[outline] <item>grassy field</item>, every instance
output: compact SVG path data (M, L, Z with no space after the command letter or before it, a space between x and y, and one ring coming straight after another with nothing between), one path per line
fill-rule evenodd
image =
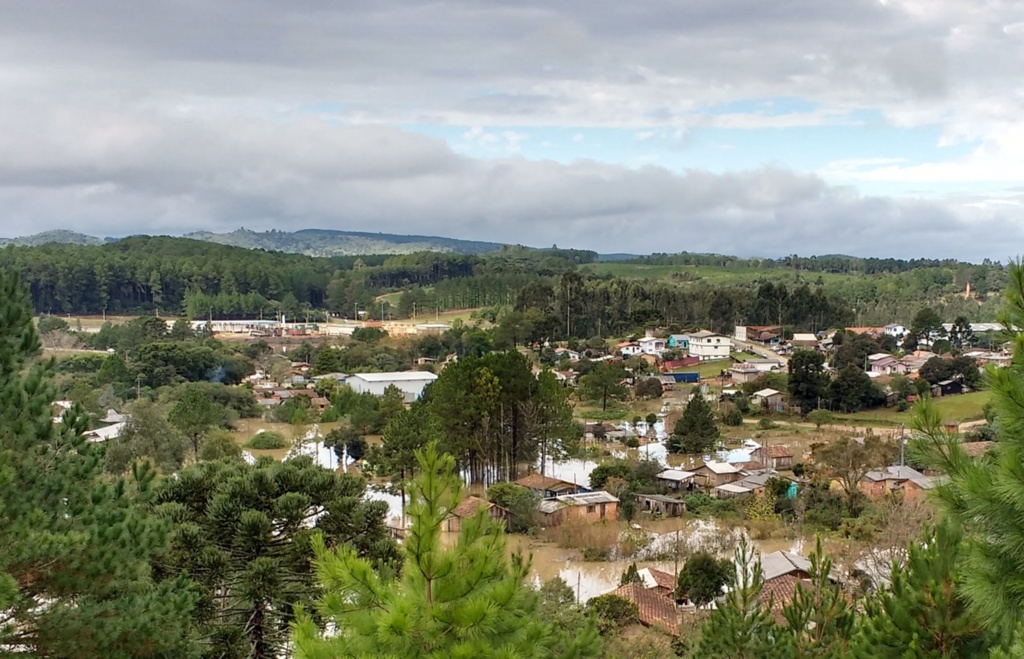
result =
M799 277L805 280L817 281L819 275L824 282L851 279L853 275L826 273L795 273L786 269L766 268L746 268L738 269L710 266L684 266L654 265L614 262L602 262L582 265L579 270L599 275L608 275L630 279L675 279L681 282L694 281L728 284L742 283L764 278L776 280L791 280Z
M983 407L991 398L990 392L984 391L960 395L948 396L934 399L935 405L944 419L948 421L964 422L978 420L983 418ZM908 424L912 415L912 408L900 413L893 407L846 414L837 415L837 423L868 426L875 424L883 426L895 426L901 424Z

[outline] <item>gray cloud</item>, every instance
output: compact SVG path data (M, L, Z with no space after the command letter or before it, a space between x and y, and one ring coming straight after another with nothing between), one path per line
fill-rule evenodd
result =
M347 0L225 0L202 2L36 0L4 6L0 20L0 235L63 227L109 236L141 231L178 233L195 229L326 227L438 234L536 244L580 245L605 251L706 250L748 254L843 252L903 255L1006 256L979 238L999 233L1011 241L1021 236L1021 206L964 206L964 200L930 202L863 197L810 175L775 167L724 173L625 167L587 161L565 164L514 159L476 160L456 154L445 143L390 126L408 124L607 126L648 125L669 130L709 122L702 109L715 104L779 96L805 99L829 109L878 108L909 122L947 121L964 135L990 137L985 121L1019 121L1019 67L1024 60L1023 9L1012 0L844 0L695 0L655 5L606 0L438 2Z
M4 124L18 124L20 141L7 131L0 147L0 203L5 210L4 233L18 235L61 226L100 236L152 231L176 234L197 229L228 230L243 225L253 229L318 227L368 231L413 232L538 245L572 245L605 251L711 251L742 254L845 253L910 256L1004 257L976 239L1001 225L1008 240L1022 231L987 211L970 215L934 204L861 197L846 189L829 186L817 177L774 167L722 174L693 170L678 174L657 166L635 169L589 161L568 164L512 158L477 160L455 154L443 142L394 128L378 126L340 126L316 119L283 124L218 115L199 119L133 112L46 113L35 108L23 115L0 114Z

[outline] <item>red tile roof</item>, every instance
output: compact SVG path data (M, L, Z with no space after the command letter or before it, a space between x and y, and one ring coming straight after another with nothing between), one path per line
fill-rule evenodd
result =
M764 449L767 456L772 458L793 457L793 454L789 447L785 445L769 445Z
M760 598L762 605L767 606L771 603L770 612L777 621L783 622L782 611L783 607L792 601L797 587L804 580L795 574L790 573L778 577L764 583Z
M488 509L494 506L494 504L474 496L469 496L453 509L451 514L461 518L473 517L481 508Z
M673 635L678 635L679 613L674 602L647 589L641 584L633 582L620 587L610 594L624 598L637 604L640 623L649 626L660 626Z
M675 590L677 581L675 577L669 573L652 568L648 568L648 571L654 579L658 587L665 588L673 591Z
M535 490L548 490L563 489L566 487L575 487L572 483L555 478L544 476L538 473L533 473L519 479L514 482L523 487Z

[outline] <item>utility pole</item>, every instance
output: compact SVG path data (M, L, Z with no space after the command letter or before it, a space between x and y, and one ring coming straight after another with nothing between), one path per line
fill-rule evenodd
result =
M900 448L900 466L905 466L905 446L904 425L901 423L899 427L900 431L900 438L899 442Z

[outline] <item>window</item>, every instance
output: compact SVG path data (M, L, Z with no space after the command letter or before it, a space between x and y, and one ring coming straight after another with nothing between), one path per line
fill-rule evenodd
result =
M592 514L595 512L596 508L594 505L590 505L588 506L587 507L587 514Z

